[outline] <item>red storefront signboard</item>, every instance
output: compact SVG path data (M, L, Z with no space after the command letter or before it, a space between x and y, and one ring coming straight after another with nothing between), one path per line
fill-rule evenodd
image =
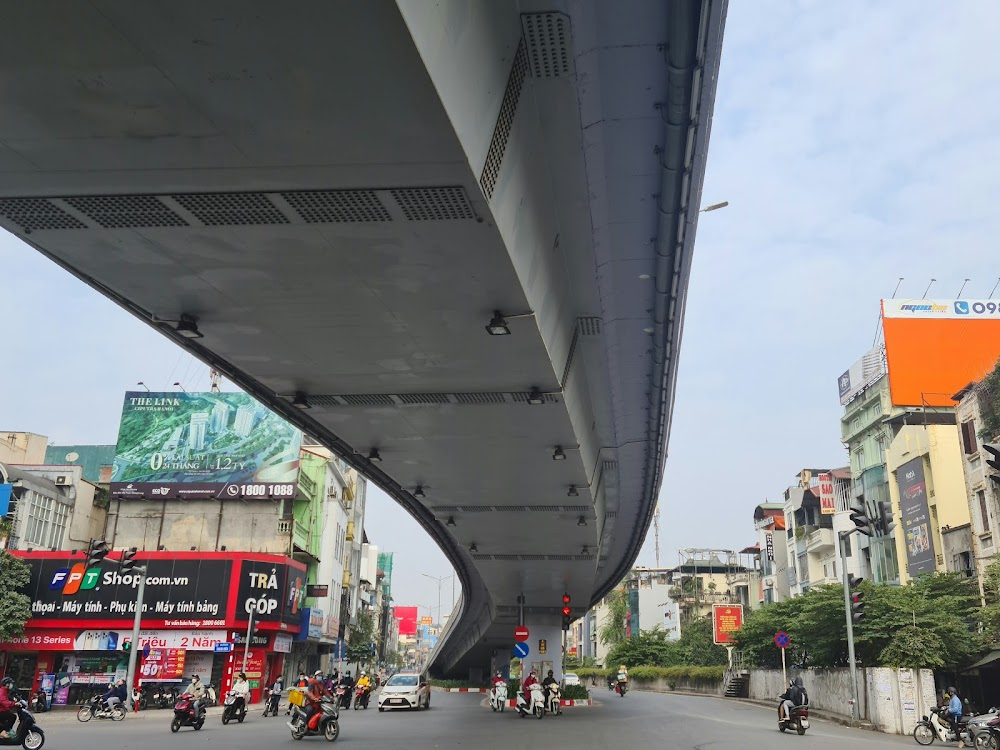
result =
M41 651L74 650L74 645L78 630L67 630L56 629L44 631L38 630L28 632L20 637L7 640L0 640L0 651L16 650L21 651Z
M713 605L713 625L714 643L721 645L731 645L734 640L733 635L741 629L743 621L743 610L742 605Z
M832 475L829 473L822 473L818 475L819 488L818 486L821 514L836 514L836 503Z

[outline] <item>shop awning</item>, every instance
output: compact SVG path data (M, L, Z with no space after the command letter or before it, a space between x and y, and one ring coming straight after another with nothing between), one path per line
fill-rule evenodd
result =
M981 667L1000 661L1000 650L993 650L989 654L972 665L968 667L966 671Z

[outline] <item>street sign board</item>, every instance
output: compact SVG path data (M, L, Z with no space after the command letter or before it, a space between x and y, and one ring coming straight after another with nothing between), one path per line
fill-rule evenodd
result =
M779 631L779 632L775 634L774 639L775 645L779 648L784 649L790 646L790 638L787 633L783 631Z
M232 652L234 645L232 642L222 642L214 645L214 652L225 653Z
M529 637L529 629L525 626L521 625L515 628L514 635L516 641L521 642L527 641Z
M538 646L538 652L543 655L547 653L547 643L546 639L539 639Z
M528 655L530 650L528 644L522 641L516 643L513 650L515 657L522 659L526 658Z

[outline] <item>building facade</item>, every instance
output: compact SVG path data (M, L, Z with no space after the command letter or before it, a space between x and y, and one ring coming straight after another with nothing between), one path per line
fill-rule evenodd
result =
M761 573L761 584L757 596L758 605L764 605L786 600L790 595L790 587L788 573L788 547L786 535L785 507L784 503L762 503L755 508L754 521L758 537L757 546L757 567Z

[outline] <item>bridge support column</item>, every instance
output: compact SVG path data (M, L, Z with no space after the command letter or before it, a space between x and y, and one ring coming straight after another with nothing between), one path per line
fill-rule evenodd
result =
M536 671L539 681L543 680L549 669L553 670L556 680L562 680L562 648L563 632L559 624L549 624L533 622L527 617L525 623L529 630L530 635L526 643L529 648L529 654L523 661L524 674L531 670Z

